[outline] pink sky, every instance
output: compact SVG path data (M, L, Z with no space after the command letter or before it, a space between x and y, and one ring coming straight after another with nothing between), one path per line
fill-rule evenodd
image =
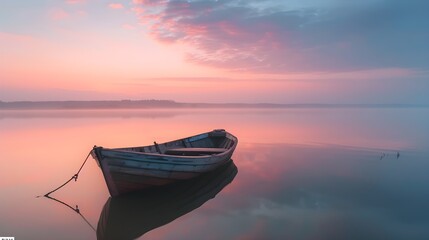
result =
M0 13L0 101L28 100L163 99L191 102L229 102L332 103L429 103L426 65L427 51L420 51L420 56L410 58L402 52L415 52L413 45L403 49L398 48L395 40L386 39L386 49L377 47L381 36L372 34L373 27L362 28L364 17L375 17L369 13L373 6L369 3L355 5L368 15L349 17L344 16L351 8L332 1L323 4L316 0L308 1L306 5L293 0L289 6L282 6L272 1L264 1L259 4L255 1L240 5L238 1L231 1L227 4L221 1L166 1L144 0L105 2L78 0L59 1L55 3L42 1L29 1L25 4L8 0ZM379 14L395 11L384 5ZM412 33L423 35L417 26ZM280 11L267 10L276 5ZM386 30L386 38L394 34ZM407 34L412 30L402 30Z

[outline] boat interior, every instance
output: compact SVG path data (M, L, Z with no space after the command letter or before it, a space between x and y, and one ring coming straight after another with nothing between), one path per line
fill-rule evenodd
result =
M229 138L224 130L220 129L221 130L214 130L211 132L205 133L191 137L172 141L164 143L156 143L155 141L153 145L146 146L125 148L117 149L120 150L137 152L148 153L156 153L168 155L187 156L199 156L206 155L219 154L225 152L235 144L235 140Z

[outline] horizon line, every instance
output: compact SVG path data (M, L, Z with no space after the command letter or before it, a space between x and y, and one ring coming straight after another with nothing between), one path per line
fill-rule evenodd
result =
M218 108L222 107L227 108L309 108L382 108L428 108L429 104L403 103L272 103L262 102L256 103L234 102L219 103L201 102L178 102L174 100L150 99L144 99L136 100L124 99L122 100L60 100L38 101L4 101L0 100L0 110L18 110L41 109L51 110L58 109L131 109L164 108Z
M66 102L99 102L158 102L186 104L267 104L290 105L301 105L310 104L319 105L317 104L326 105L428 105L429 107L429 103L402 103L398 102L372 103L357 103L359 102L351 103L343 103L321 102L320 103L314 102L291 102L287 103L277 102L202 102L200 101L194 102L178 101L170 99L119 99L121 100L115 99L111 99L89 100L72 100L67 100L0 100L0 103L54 103L59 102L57 103Z

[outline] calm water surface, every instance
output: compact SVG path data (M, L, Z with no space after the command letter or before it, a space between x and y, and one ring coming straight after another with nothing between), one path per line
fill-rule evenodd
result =
M93 239L116 234L123 234L121 238L158 239L429 239L429 150L429 108L412 109L337 109L181 110L25 111L0 111L0 236L13 236L17 239ZM51 196L75 208L77 204L82 216L62 204L46 198L36 198L63 183L75 173L93 145L112 147L143 145L171 140L223 127L239 138L239 145L233 157L233 164L216 173L165 191L149 193L127 199L110 199L101 171L92 158L82 171L77 182L72 182Z

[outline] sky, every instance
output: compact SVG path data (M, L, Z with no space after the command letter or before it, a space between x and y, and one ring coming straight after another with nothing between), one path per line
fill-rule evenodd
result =
M386 103L429 104L429 13L429 0L365 0L355 1L329 0L142 0L112 1L90 0L2 0L0 11L0 101L7 101L162 99L184 102L303 103Z

